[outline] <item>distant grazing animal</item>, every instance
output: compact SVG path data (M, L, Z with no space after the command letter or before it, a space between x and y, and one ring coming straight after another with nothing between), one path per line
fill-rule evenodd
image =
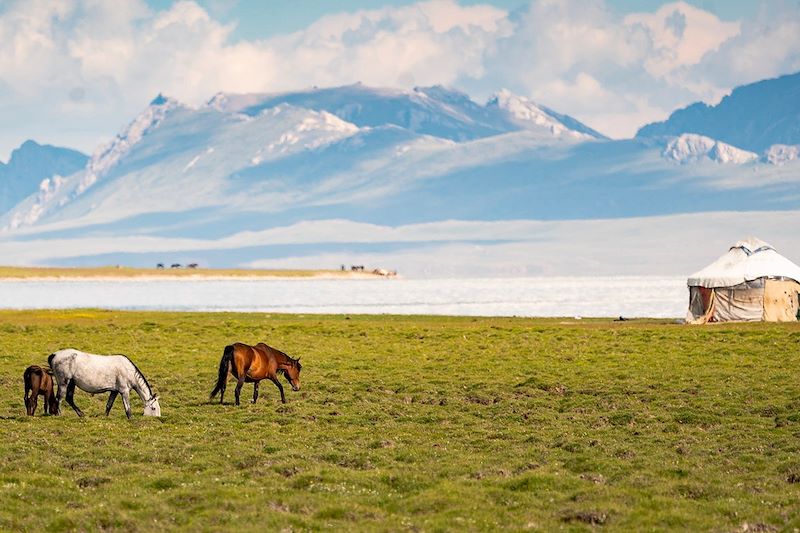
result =
M131 418L129 394L131 390L137 393L144 404L143 415L161 417L161 410L158 398L153 392L145 377L132 361L124 355L98 355L86 353L73 349L64 349L51 354L47 361L53 370L58 390L58 404L57 413L61 414L60 405L66 395L67 402L80 417L84 413L74 404L73 395L76 386L85 391L93 394L111 392L106 407L107 417L118 394L122 395L122 400L127 417Z
M286 403L283 387L278 378L277 373L283 374L295 392L300 389L300 372L302 367L298 359L294 359L286 354L263 343L252 346L241 343L235 343L225 347L219 366L217 383L210 395L211 400L219 391L222 404L229 372L238 379L235 391L235 404L240 405L240 392L244 382L254 382L253 404L257 402L259 382L264 379L270 379L279 389L282 403Z
M23 372L23 377L25 392L24 399L27 415L34 416L37 406L37 400L39 395L44 396L44 410L45 414L56 414L58 411L58 404L54 390L53 380L51 376L50 369L46 369L36 365L31 365Z
M158 263L156 266L157 269L164 269L164 264L162 263Z
M180 268L181 266L181 264L179 263L173 263L172 265L171 263L171 268Z
M198 263L191 263L187 265L188 268L193 269L197 268L199 266Z

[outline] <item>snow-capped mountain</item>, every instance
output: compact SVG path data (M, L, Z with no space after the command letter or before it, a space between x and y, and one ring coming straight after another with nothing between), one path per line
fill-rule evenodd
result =
M721 163L738 165L752 162L758 160L758 155L701 135L693 134L683 134L668 141L662 153L665 158L681 164L695 163L701 161L710 161Z
M166 260L164 253L179 253L210 265L272 265L282 257L328 257L394 253L414 248L415 257L443 252L456 241L474 257L482 247L500 251L524 240L524 250L546 234L527 234L534 226L547 233L555 226L530 225L529 221L573 221L586 232L583 222L637 217L671 217L730 210L790 211L800 209L800 165L794 145L775 147L762 156L708 136L686 132L667 137L611 140L572 118L502 90L482 106L459 92L435 86L407 91L351 86L267 95L219 94L197 109L160 95L108 144L98 150L81 170L39 182L31 194L0 218L0 250L19 261L81 264L103 262L149 265Z
M700 134L752 152L763 153L776 144L795 145L800 143L800 74L796 73L737 87L717 105L711 106L701 102L673 112L666 121L649 124L641 128L636 134L636 138L644 138L676 136L686 133Z
M416 88L411 91L373 88L358 84L348 86L264 95L228 95L220 93L211 99L207 105L223 111L237 112L253 116L266 109L285 104L320 111L326 111L360 127L376 127L386 125L395 125L416 133L462 142L520 130L538 130L550 136L571 136L575 138L605 138L603 135L571 117L559 114L524 98L517 97L506 91L502 91L483 106L470 99L466 94L439 86Z
M524 97L517 96L506 90L502 90L489 100L486 107L489 110L496 110L499 114L504 115L507 120L523 129L530 130L544 129L554 136L585 140L593 139L605 139L603 135L569 116L557 113Z
M79 224L87 217L95 222L104 222L151 212L180 212L214 206L233 206L250 202L258 194L278 194L278 189L287 189L287 196L298 197L303 193L280 185L280 179L267 180L253 171L268 162L308 151L355 134L359 129L331 114L282 105L264 111L256 116L220 112L210 107L192 109L173 100L159 96L121 133L110 143L95 153L84 170L61 180L52 187L28 198L0 219L0 225L12 229L46 221L70 220L70 224Z
M800 159L800 145L789 145L777 144L771 146L765 153L763 159L767 162L774 165L782 165Z
M273 211L284 205L331 204L348 195L371 196L424 176L461 166L464 161L484 162L483 154L475 161L471 154L456 161L444 156L432 168L420 162L443 150L452 156L455 139L465 142L516 134L517 139L503 142L519 151L545 144L602 139L602 135L576 121L503 90L484 107L470 100L465 94L437 87L407 91L374 89L359 85L275 95L216 95L206 105L194 110L160 94L124 130L92 156L85 170L63 179L51 181L0 219L0 227L11 229L68 219L74 224L88 215L96 222L129 217L155 210L170 212L246 203L262 195L270 195ZM490 158L502 157L509 148L497 147Z
M47 145L41 145L29 139L12 152L8 163L0 163L0 214L11 208L26 197L34 193L42 187L49 188L52 183L79 170L86 164L87 156L74 150Z

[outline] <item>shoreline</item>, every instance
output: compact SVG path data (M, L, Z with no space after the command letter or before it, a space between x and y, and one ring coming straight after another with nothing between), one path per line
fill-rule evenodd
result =
M345 280L390 279L398 276L386 276L370 272L357 271L293 270L255 270L251 271L234 269L206 270L135 269L97 268L82 269L52 268L33 268L0 267L0 282L25 281L37 282L43 281L215 281L241 280L246 281L273 280L305 280L316 279Z

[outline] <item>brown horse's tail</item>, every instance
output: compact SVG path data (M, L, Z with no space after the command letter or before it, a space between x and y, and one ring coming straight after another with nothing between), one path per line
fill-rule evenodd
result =
M224 390L228 374L229 365L232 363L233 357L234 347L232 344L225 347L219 366L218 377L216 385L210 395L210 399L213 399L220 391Z

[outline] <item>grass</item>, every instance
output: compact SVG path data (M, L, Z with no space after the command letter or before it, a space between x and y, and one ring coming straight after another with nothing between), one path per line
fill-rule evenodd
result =
M354 275L350 272L338 270L297 270L265 269L220 269L198 268L141 268L117 266L93 267L26 267L0 266L0 278L23 279L54 278L107 278L166 277L185 278L202 276L207 277L289 277L296 278L322 276L348 277Z
M511 530L590 530L773 531L800 528L800 324L752 324L692 327L661 321L573 321L488 318L322 316L79 311L0 311L0 530L208 530ZM102 416L107 395L75 394L87 417L79 420L67 405L62 417L24 417L21 376L25 367L66 346L99 353L126 352L144 372L162 399L162 419L141 418L141 401L133 399L135 419L126 420L119 400L109 418ZM257 405L209 404L208 397L224 345L235 340L254 342L264 340L303 360L302 391L287 391L288 404L280 405L276 388L265 381ZM242 399L251 397L253 387L245 385Z

